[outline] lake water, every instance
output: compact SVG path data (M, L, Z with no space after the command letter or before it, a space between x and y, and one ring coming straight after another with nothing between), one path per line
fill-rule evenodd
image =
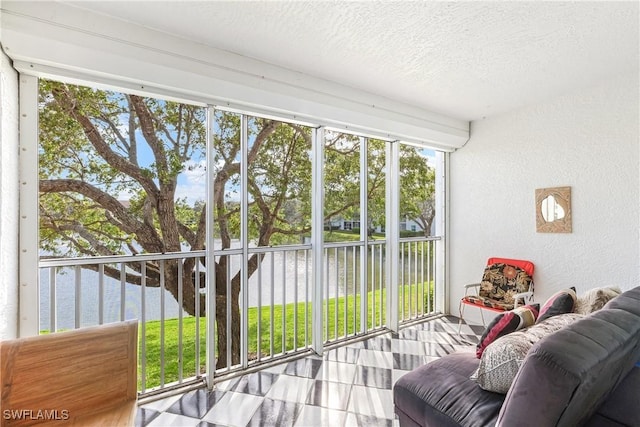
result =
M293 252L275 252L266 255L259 270L249 278L248 295L249 307L255 307L260 305L279 304L283 302L303 302L311 299L311 255L305 256L305 251L298 251L294 257ZM359 249L346 251L329 249L325 264L323 294L331 298L360 292ZM70 329L75 327L75 309L74 302L76 298L75 277L74 270L66 267L56 275L56 300L57 304L56 317L57 329ZM80 326L97 325L99 318L99 298L98 273L88 270L82 270L80 284L81 302ZM119 281L105 276L104 285L104 322L120 321L121 303L121 286ZM142 288L136 285L126 284L124 301L125 319L142 319ZM44 268L41 272L40 295L40 329L50 329L50 309L49 270ZM145 287L145 320L160 320L162 310L161 289ZM369 277L368 289L380 289L384 284L384 257L377 249L374 260L369 259L368 272ZM165 290L164 301L164 318L177 318L180 311L178 303L169 292ZM422 273L426 279L428 273L426 267L423 274L421 267L405 265L405 278L418 272L418 278ZM230 270L233 275L239 270L241 258L237 255L232 256ZM383 284L379 284L381 275Z

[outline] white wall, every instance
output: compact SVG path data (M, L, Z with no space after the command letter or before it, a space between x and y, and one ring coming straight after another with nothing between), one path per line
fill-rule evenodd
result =
M11 66L11 61L4 53L0 51L0 340L15 337L17 333L18 305L18 145L19 104L18 99L18 74Z
M471 122L471 139L463 148L451 154L450 186L450 311L456 315L464 284L479 281L487 258L493 256L527 259L535 263L535 300L542 303L556 291L574 285L579 293L596 286L617 285L624 289L640 285L639 232L640 218L639 197L639 76L633 73L582 92L563 96L548 102L484 120ZM571 186L572 196L573 232L569 234L537 233L535 223L535 188Z

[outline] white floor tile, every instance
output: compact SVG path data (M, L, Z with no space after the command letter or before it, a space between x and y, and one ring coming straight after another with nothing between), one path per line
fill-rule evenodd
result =
M392 387L397 381L397 380L409 372L411 371L400 370L394 369L392 372Z
M306 405L302 410L295 423L295 427L312 427L321 426L333 427L344 426L347 414L346 412L314 406Z
M174 427L194 427L198 425L201 420L180 415L164 412L154 419L148 425L148 427L165 427L169 426Z
M174 395L163 399L151 402L142 406L142 407L160 412L164 412L183 396L181 395Z
M215 384L215 389L223 391L229 390L230 388L238 382L238 378L234 378L229 380L219 382Z
M350 400L348 407L348 412L352 412L381 418L394 419L393 396L393 391L363 386L354 385L352 389Z
M278 364L262 370L262 372L267 372L277 374L279 374L283 372L286 366L286 363L280 363Z
M373 350L361 349L359 353L359 356L357 364L367 366L371 366L389 369L393 369L393 354L390 352L386 352Z
M215 404L211 410L202 419L212 423L233 426L245 426L251 418L264 399L263 397L243 393L227 392L219 402Z
M391 344L391 351L395 353L399 353L419 355L425 355L425 348L424 343L417 341L398 339L392 339Z
M272 385L269 392L264 396L272 399L304 403L308 395L310 389L315 379L286 375L280 375L276 382Z
M357 367L355 364L326 361L322 364L321 369L315 379L321 380L351 384L353 383Z

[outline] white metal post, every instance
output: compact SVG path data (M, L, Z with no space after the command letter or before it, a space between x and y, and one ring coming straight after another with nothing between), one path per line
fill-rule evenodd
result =
M215 112L214 107L208 105L207 110L206 160L206 177L207 181L206 192L207 202L205 206L206 211L206 253L205 257L206 267L206 353L206 382L209 389L213 389L213 383L216 364L215 350L216 346L215 325L216 301L215 265L214 242L214 220L213 216L214 212L214 166L215 162L213 154L214 146L213 141L215 118Z
M321 355L323 351L323 275L324 251L323 247L324 231L324 128L318 128L313 131L312 136L312 155L313 159L312 172L312 260L313 267L312 292L312 347L315 353Z
M435 298L434 309L448 315L449 311L449 274L447 266L448 254L448 239L449 193L448 189L449 177L448 153L436 151L435 190L436 198L435 202L436 206L436 235L443 237L435 242L435 276L434 280L435 284Z
M368 326L368 280L369 276L368 261L369 256L368 233L368 147L367 138L360 137L360 219L361 229L360 239L363 243L360 254L360 275L361 279L360 288L360 316L361 320L360 333L366 333ZM375 293L374 295L375 286L372 286L372 307L375 307ZM371 324L374 329L376 324Z
M240 348L241 353L240 358L243 369L248 366L248 270L248 170L248 116L242 113L241 118L240 149L241 157L240 163L241 193L241 213L240 217L242 256L241 271L241 314L240 327L241 335L240 339L241 343ZM230 310L231 306L226 309Z
M386 276L387 290L386 297L387 327L394 332L398 331L399 323L398 308L399 310L398 298L399 234L399 146L399 142L388 142L386 145L386 202L385 207L386 221Z
M38 78L30 75L20 75L19 84L20 116L20 138L19 173L20 177L19 198L20 221L19 226L19 244L20 248L19 257L19 337L38 335L39 331L39 270L38 265L39 259L38 250L39 246L38 201L39 190L38 169ZM54 268L50 274L55 274Z

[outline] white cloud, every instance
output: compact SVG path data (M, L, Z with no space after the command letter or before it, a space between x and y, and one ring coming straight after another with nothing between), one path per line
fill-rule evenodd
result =
M191 204L199 200L206 200L206 160L203 159L198 161L187 161L185 164L185 168L178 178L178 184L176 190L176 199L186 198L187 202Z

